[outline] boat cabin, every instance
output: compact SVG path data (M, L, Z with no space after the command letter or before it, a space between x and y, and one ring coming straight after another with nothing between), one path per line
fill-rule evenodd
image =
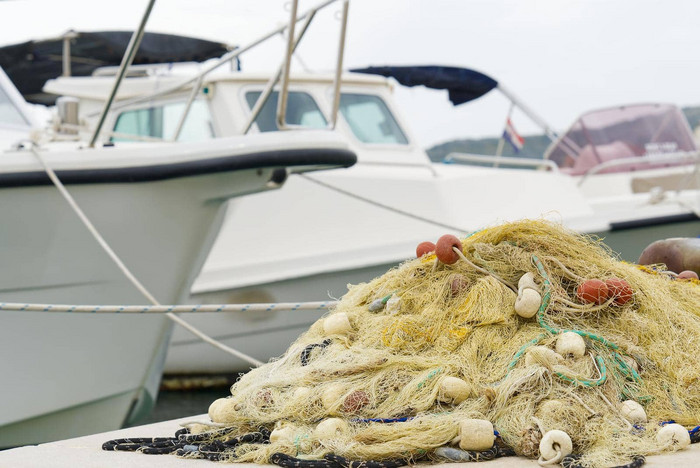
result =
M188 103L192 88L188 87L174 93L146 100L138 98L178 84L188 77L187 67L152 66L148 68L135 68L123 82L105 125L105 139L112 141L158 141L162 140L193 141L236 135L245 133L254 108L269 79L267 74L232 71L208 75L194 98L183 123L179 123ZM393 84L386 78L346 72L343 76L336 130L344 136L358 156L358 162L421 165L430 164L427 155L414 141L392 101ZM304 74L291 76L285 123L294 130L328 128L333 102L333 75ZM61 77L49 80L43 88L43 92L76 99L81 127L92 129L115 78L106 71L98 69L89 77ZM251 123L248 133L279 131L276 116L279 92L274 90Z

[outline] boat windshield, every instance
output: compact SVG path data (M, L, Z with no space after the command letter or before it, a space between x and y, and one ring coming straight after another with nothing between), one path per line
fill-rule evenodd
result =
M581 175L602 163L613 160L690 151L697 149L690 129L685 116L676 106L664 104L645 104L617 107L590 112L581 116L568 131L548 148L545 157L556 162L561 169L573 175ZM636 164L632 158L629 164L611 167L599 172L625 172L637 169L645 169L653 167L642 162ZM659 163L655 167L674 165Z
M313 98L308 94L304 92L295 92L293 91L288 93L288 99L286 113L286 122L291 125L295 125L313 128L326 128L327 122ZM261 132L277 131L278 127L276 121L278 98L278 91L272 92L255 120L256 125ZM245 97L248 105L251 111L262 92L259 91L251 91L246 93Z
M169 140L173 137L186 106L186 102L175 102L167 104L145 108L124 111L118 116L115 124L111 141L126 141L137 140L141 137L153 138ZM214 138L211 116L207 104L204 100L194 100L180 131L177 141L185 142L202 141Z
M342 93L340 100L340 111L357 139L364 143L379 144L409 144L407 139L390 110L381 98L375 95Z

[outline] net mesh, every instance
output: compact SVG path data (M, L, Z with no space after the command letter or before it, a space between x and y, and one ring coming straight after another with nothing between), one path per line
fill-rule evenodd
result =
M281 357L242 376L232 387L230 397L213 402L208 413L218 429L224 425L244 434L264 426L274 432L270 443L241 444L223 457L231 461L265 463L277 452L312 460L331 453L355 460L431 459L436 448L458 443L460 420L481 419L492 422L502 442L527 458L539 456L538 443L545 432L556 429L567 432L584 466L609 466L628 462L633 456L655 454L674 448L656 442L660 422L671 420L688 427L700 422L700 368L695 364L700 351L700 291L697 280L676 280L658 268L643 268L616 260L602 243L546 221L522 221L487 228L462 239L462 259L451 265L442 264L431 254L404 263L370 282L351 286L334 311L311 326ZM585 279L623 278L632 288L631 300L617 305L613 297L599 305L580 302L576 290ZM520 278L531 272L542 301L535 316L523 319L514 310ZM557 341L564 332L573 332L585 341L584 355L556 354ZM642 405L649 423L626 416L621 403L629 399ZM204 433L213 428L203 425L195 430Z

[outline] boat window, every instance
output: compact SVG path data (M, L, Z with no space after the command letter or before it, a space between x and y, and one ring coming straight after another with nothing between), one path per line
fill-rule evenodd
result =
M376 95L348 94L342 93L340 100L340 111L355 135L359 140L365 143L396 144L407 144L408 140L390 111L382 99Z
M296 125L313 128L326 128L327 122L313 98L309 94L302 92L289 92L286 113L286 122L291 125ZM278 100L278 92L274 91L271 94L255 120L259 130L262 132L277 131L276 119ZM258 91L246 92L245 98L250 109L254 107L257 100L262 93Z
M20 112L15 106L3 89L0 87L0 124L6 124L22 126L27 126L28 122L24 118Z
M117 119L114 129L116 135L112 137L112 141L130 141L137 140L137 138L130 138L126 135L159 138L167 140L172 138L186 105L185 101L164 105L122 112ZM182 142L201 141L213 138L214 136L211 117L206 100L195 100L192 104L177 140Z

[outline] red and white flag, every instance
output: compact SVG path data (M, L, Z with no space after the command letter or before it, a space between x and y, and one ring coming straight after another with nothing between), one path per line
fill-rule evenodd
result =
M509 117L506 122L506 124L503 135L503 138L507 140L513 147L517 154L523 147L524 143L524 138L518 134L513 125Z

